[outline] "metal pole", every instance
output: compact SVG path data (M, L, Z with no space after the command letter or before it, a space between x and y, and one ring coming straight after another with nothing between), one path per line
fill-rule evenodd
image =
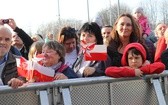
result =
M118 17L120 14L120 1L118 0Z
M57 0L58 4L58 19L60 25L60 11L59 0Z
M90 22L89 9L89 1L87 0L87 8L88 18L88 22Z
M111 18L112 18L111 14L112 16L112 12L111 9L112 11L111 6L111 0L109 0L110 8L110 12L109 10L110 13L110 25L112 25L112 19Z

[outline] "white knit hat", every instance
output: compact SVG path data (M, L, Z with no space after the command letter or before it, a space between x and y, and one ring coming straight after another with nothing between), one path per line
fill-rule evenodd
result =
M133 14L138 12L139 13L143 13L143 8L142 7L138 7L133 9Z

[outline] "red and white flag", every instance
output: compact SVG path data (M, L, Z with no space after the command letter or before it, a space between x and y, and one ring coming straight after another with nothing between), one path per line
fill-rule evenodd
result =
M18 75L25 77L28 81L32 79L35 79L37 83L38 82L45 82L52 81L54 80L55 70L53 70L53 69L49 67L45 67L40 64L39 65L40 60L36 58L36 59L31 60L33 61L29 61L22 57L18 58L16 58L17 64Z
M95 45L93 49L88 51L88 55L86 52L84 55L85 60L88 61L103 61L107 59L107 49L106 45Z
M84 55L84 59L87 61L102 61L107 59L107 46L105 45L95 45L95 43L90 44L92 43L87 44L86 42L82 41L81 42L82 51Z

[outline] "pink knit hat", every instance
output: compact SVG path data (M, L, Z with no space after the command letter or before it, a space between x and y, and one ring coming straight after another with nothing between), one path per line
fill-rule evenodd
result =
M133 9L133 14L139 12L137 13L142 13L143 15L143 11L144 12L142 7L137 7Z

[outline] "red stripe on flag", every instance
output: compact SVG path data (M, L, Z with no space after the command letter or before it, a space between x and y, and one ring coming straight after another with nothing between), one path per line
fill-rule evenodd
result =
M84 56L85 60L88 61L102 61L107 60L107 53L90 53L90 56L86 54Z

